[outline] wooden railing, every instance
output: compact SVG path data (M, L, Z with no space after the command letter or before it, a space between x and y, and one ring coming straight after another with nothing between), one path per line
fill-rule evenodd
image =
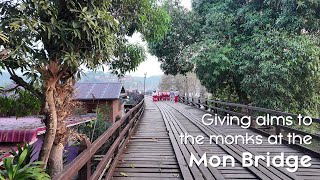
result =
M197 107L211 113L214 113L220 115L226 115L226 114L238 116L240 117L245 116L251 116L253 119L259 115L264 115L268 114L276 116L290 116L297 119L297 114L288 113L270 109L264 108L248 105L233 103L207 99L203 98L188 97L182 96L180 98L180 102ZM262 134L268 136L272 134L277 134L278 136L281 132L284 133L294 133L300 135L311 135L313 140L320 141L320 137L319 134L314 134L304 131L296 129L292 127L281 125L263 126L259 126L255 123L251 123L250 129ZM320 154L319 152L304 146L297 144L290 144L297 148L302 149L320 158ZM315 123L320 124L320 118L312 118L314 124ZM288 143L286 139L283 139L284 143Z
M111 179L114 170L116 166L117 162L136 126L141 116L144 111L144 98L141 102L134 107L119 120L114 123L111 127L96 140L91 144L88 141L86 144L87 147L69 164L68 163L62 172L52 179L57 180L83 179L93 179L91 180L101 179L104 174L106 179ZM94 156L103 146L106 142L110 142L110 146L105 154L103 155L101 160L92 173L91 170L91 162Z

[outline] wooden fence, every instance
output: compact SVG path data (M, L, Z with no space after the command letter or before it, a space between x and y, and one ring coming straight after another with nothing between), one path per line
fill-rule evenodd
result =
M119 121L115 122L111 127L96 140L92 144L89 142L86 143L86 147L71 163L67 165L62 172L53 178L55 180L85 179L92 180L101 179L104 174L106 179L111 179L114 170L116 166L117 161L119 157L123 151L139 120L144 111L144 98L143 100L122 117ZM101 156L101 160L93 172L91 172L91 162L96 153L100 150L106 142L110 142L110 146L105 154Z
M226 115L226 114L238 116L240 117L245 116L251 116L253 119L259 115L264 115L269 114L275 116L290 116L297 119L297 114L288 113L270 109L241 104L219 101L215 100L211 100L203 98L188 97L182 96L180 98L180 102L190 105L194 106L208 112L221 115ZM304 131L292 127L281 125L263 126L259 126L255 123L252 123L250 129L255 131L266 136L273 134L288 133L294 133L298 135L311 135L312 139L316 141L320 144L320 138L319 134L314 134ZM317 157L320 157L320 153L308 147L297 144L291 144L289 145L307 152ZM314 124L320 125L320 118L312 118ZM284 144L289 142L285 139L283 139Z

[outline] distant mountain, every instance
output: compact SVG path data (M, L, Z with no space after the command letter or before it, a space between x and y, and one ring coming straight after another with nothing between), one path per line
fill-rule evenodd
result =
M110 73L105 72L101 71L93 72L94 71L89 71L84 74L79 82L93 82L97 83L110 82L122 82L124 85L125 89L130 90L136 90L143 91L144 85L144 77L135 76L127 75L120 79L116 76ZM152 90L157 89L161 79L161 75L157 76L151 76L146 78L146 90ZM13 83L8 72L3 71L0 75L0 87L2 87Z
M94 72L90 71L85 73L85 74L80 81L81 82L96 82L100 83L107 82L122 82L124 85L125 89L130 90L138 90L143 91L144 85L144 77L135 76L127 75L119 79L118 77L110 73L108 73L100 71ZM150 90L157 89L161 79L161 78L160 74L159 76L151 76L146 78L146 90Z

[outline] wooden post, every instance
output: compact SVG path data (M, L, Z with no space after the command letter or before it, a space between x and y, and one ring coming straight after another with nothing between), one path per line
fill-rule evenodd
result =
M130 123L130 122L133 118L137 111L138 110L134 110L132 113L132 115L131 113L127 119L126 118L126 123L124 124L127 124L123 127L127 127L125 126ZM130 129L125 133L124 138L125 140L129 135L129 133ZM119 132L120 135L121 131L121 129Z
M113 142L111 143L114 143L119 136L124 126L125 127L128 123L128 118L129 120L132 114L130 114L125 120L123 124L118 127L118 128L114 133L113 138ZM114 154L113 156L116 157L117 153L118 155L119 146L115 149Z
M245 113L247 115L251 118L251 126L252 128L256 128L256 120L257 119L253 118L252 110L249 108L248 107Z
M201 102L199 97L198 100L198 108L201 108Z
M216 109L214 109L214 113L218 114L218 110ZM214 107L218 107L216 102L215 104L214 102Z
M116 130L114 138L114 141L116 141L117 137L120 135L122 128L120 125L119 128ZM115 149L113 154L113 158L115 158L118 153L119 148L119 144Z
M90 179L91 173L91 160L90 160L80 169L78 177L79 180L83 180ZM88 138L85 138L81 140L80 145L78 150L79 152L79 154L92 145L91 144L91 143Z
M281 132L281 128L279 126L275 126L275 131L276 135L279 135Z
M207 99L205 101L205 110L208 110L209 108L209 107Z

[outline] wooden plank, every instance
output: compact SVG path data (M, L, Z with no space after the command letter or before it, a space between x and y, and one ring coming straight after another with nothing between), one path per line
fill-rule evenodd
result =
M169 122L164 118L165 125L169 135L172 145L178 161L180 167L181 173L184 179L193 179L193 176L192 176L188 167L188 165L184 158L183 154L179 146L178 142L176 142L176 141L171 128L170 127Z
M187 112L183 109L176 106L172 106L168 104L170 106L185 117L190 120L193 124L199 128L208 136L216 134L222 135L226 135L220 131L213 127L212 126L208 127L204 125L197 120L197 117L192 116L192 114ZM255 167L249 167L247 168L261 178L266 179L264 178L275 179L279 179L278 175L279 176L283 179L291 179L287 177L289 176L284 176L278 173L276 175L270 171L270 167L268 168L267 169L266 164L264 161L264 163L260 161L259 162L263 166ZM240 162L241 162L242 158L241 156L242 152L237 148L238 144L237 146L231 145L226 145L219 143L217 143L218 145ZM275 172L276 171L278 170L274 168Z
M162 106L163 109L165 109L165 111L170 119L173 123L171 123L172 127L173 130L174 128L174 133L177 141L179 142L180 140L179 135L183 133L188 133L174 115L166 108ZM199 170L202 172L202 176L203 176L207 179L224 179L224 178L218 170L210 166L208 168L201 165ZM190 155L191 151L199 160L199 154L203 154L203 153L200 147L196 144L192 145L192 146L188 143L187 145L183 144L186 147L188 151L187 155L185 155L185 156L186 159L190 159Z
M307 151L303 151L303 149L298 149L302 152L298 152L295 148L294 150L291 146L287 146L286 144L276 145L271 145L266 142L265 140L263 145L256 146L254 145L245 145L244 147L250 151L256 152L259 154L266 154L267 151L272 151L271 153L271 157L272 157L278 153L283 151L286 152L290 152L284 156L286 156L290 155L297 155L301 156L307 154L305 153L309 153ZM298 179L302 179L304 178L299 175L299 172L303 172L301 171L306 170L309 172L314 172L309 169L313 167L308 167L310 168L299 168L297 172L293 173L289 173L284 168L273 168L277 170L281 169L280 171L286 172L287 173L294 177L292 178ZM234 131L240 131L245 132L240 127L236 126L229 128L228 126L224 126L219 130L223 130L217 133L221 133L221 132L225 133L225 127L227 127L230 129L234 129ZM317 163L320 159L316 158L314 155L312 161L313 161L317 162L315 163L312 162L313 166L318 164ZM196 112L198 115L199 110L193 109L192 111L188 110L188 113L191 113ZM202 115L199 114L197 118L199 122L200 121L199 119ZM253 133L257 133L250 130L247 130L247 132ZM318 176L320 176L320 170L319 172L320 166L319 169L315 169L319 173ZM184 105L179 105L182 106L186 106ZM204 113L205 112L201 113L204 114ZM220 127L215 127L218 128ZM261 148L259 147L262 146Z
M157 107L152 102L147 100L146 103L146 109L152 109L152 116L149 110L146 110L146 112L143 116L134 134L130 139L128 144L123 154L122 153L117 162L117 166L114 171L113 175L113 179L144 179L148 178L148 180L153 179L182 179L182 175L174 149L170 141L170 138L164 122L162 118L161 114ZM120 174L121 173L124 173L128 176L126 177Z

